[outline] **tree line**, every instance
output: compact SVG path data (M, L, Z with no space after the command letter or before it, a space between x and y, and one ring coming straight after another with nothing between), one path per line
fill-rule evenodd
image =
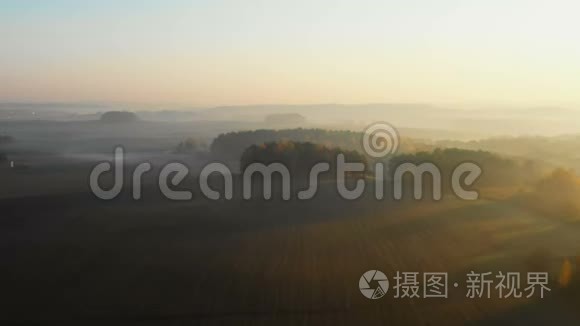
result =
M346 162L358 162L366 164L366 159L363 155L356 151L346 150L336 147L328 147L324 145L307 142L282 141L278 142L271 142L258 145L252 145L245 150L241 156L240 165L243 170L253 163L271 164L272 163L283 163L291 173L302 176L308 175L313 166L322 162L329 163L330 169L327 175L335 175L336 171L336 162L338 154L343 154Z
M318 144L330 148L336 147L346 151L356 151L364 155L362 144L363 133L353 131L343 130L307 129L299 128L294 129L286 129L278 130L264 129L249 131L232 132L221 134L214 139L210 146L211 155L219 159L229 161L233 160L238 161L245 149L253 145L260 145L266 143L273 142L288 141L300 143L309 143ZM431 145L406 138L399 139L399 151L405 153L432 149Z
M14 138L10 136L6 135L0 135L0 146L12 143L14 140ZM0 152L0 162L5 161L8 159L7 156L7 154L1 151Z
M398 155L392 158L389 162L389 171L395 171L398 166L404 163L408 162L416 164L427 163L432 163L438 167L441 172L442 180L448 182L454 169L460 164L464 162L469 162L477 164L483 171L477 182L479 186L507 186L528 185L535 180L540 179L544 170L544 166L532 160L506 158L490 152L479 150L470 150L454 148L437 149L428 152L424 151L415 153Z

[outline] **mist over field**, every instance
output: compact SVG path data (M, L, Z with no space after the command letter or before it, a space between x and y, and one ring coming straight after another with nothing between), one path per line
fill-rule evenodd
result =
M97 120L103 112L116 110L121 111L129 109L145 120L151 121L192 123L197 122L217 122L239 124L239 128L244 129L244 123L257 127L292 128L302 126L359 130L376 121L388 121L402 129L415 129L415 135L419 137L423 135L427 138L472 139L494 136L551 136L576 133L580 117L580 113L576 108L554 107L515 107L496 105L466 107L457 105L445 106L417 104L394 103L349 105L331 104L309 105L253 105L199 108L175 107L141 107L129 104L19 103L0 103L0 121L22 120L83 121ZM269 121L268 116L281 119Z

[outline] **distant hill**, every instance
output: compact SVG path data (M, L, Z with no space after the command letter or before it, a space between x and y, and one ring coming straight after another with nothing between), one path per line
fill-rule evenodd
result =
M307 120L303 115L296 113L282 113L280 114L275 114L267 115L264 120L265 123L277 125L298 124L298 125L307 123Z
M475 109L456 109L418 103L385 103L383 104L359 104L279 105L227 106L217 107L199 111L199 119L218 120L263 121L265 116L283 113L294 113L305 117L308 121L308 127L360 130L369 124L379 121L386 121L399 128L437 129L463 133L473 138L481 138L490 136L511 135L548 135L552 136L567 133L579 133L580 111L570 108L548 107L513 108L493 106Z
M138 116L135 113L126 111L110 111L101 115L100 120L101 121L107 123L126 123L135 122L140 120Z

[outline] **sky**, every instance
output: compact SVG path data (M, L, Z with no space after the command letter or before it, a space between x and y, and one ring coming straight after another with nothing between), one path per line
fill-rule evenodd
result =
M389 102L522 105L527 106L563 105L580 108L580 3L574 0L479 0L408 0L404 1L374 0L300 0L286 1L270 0L152 1L0 0L0 101L71 102L112 102L198 106L262 104L367 103Z

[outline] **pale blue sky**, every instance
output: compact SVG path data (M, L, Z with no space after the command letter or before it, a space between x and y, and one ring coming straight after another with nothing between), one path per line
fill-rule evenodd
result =
M303 103L420 102L443 103L503 103L528 105L580 105L580 5L575 1L494 0L484 1L429 0L391 1L360 0L356 1L321 0L267 1L70 1L0 0L0 100L69 101L102 101L199 105L278 103Z

